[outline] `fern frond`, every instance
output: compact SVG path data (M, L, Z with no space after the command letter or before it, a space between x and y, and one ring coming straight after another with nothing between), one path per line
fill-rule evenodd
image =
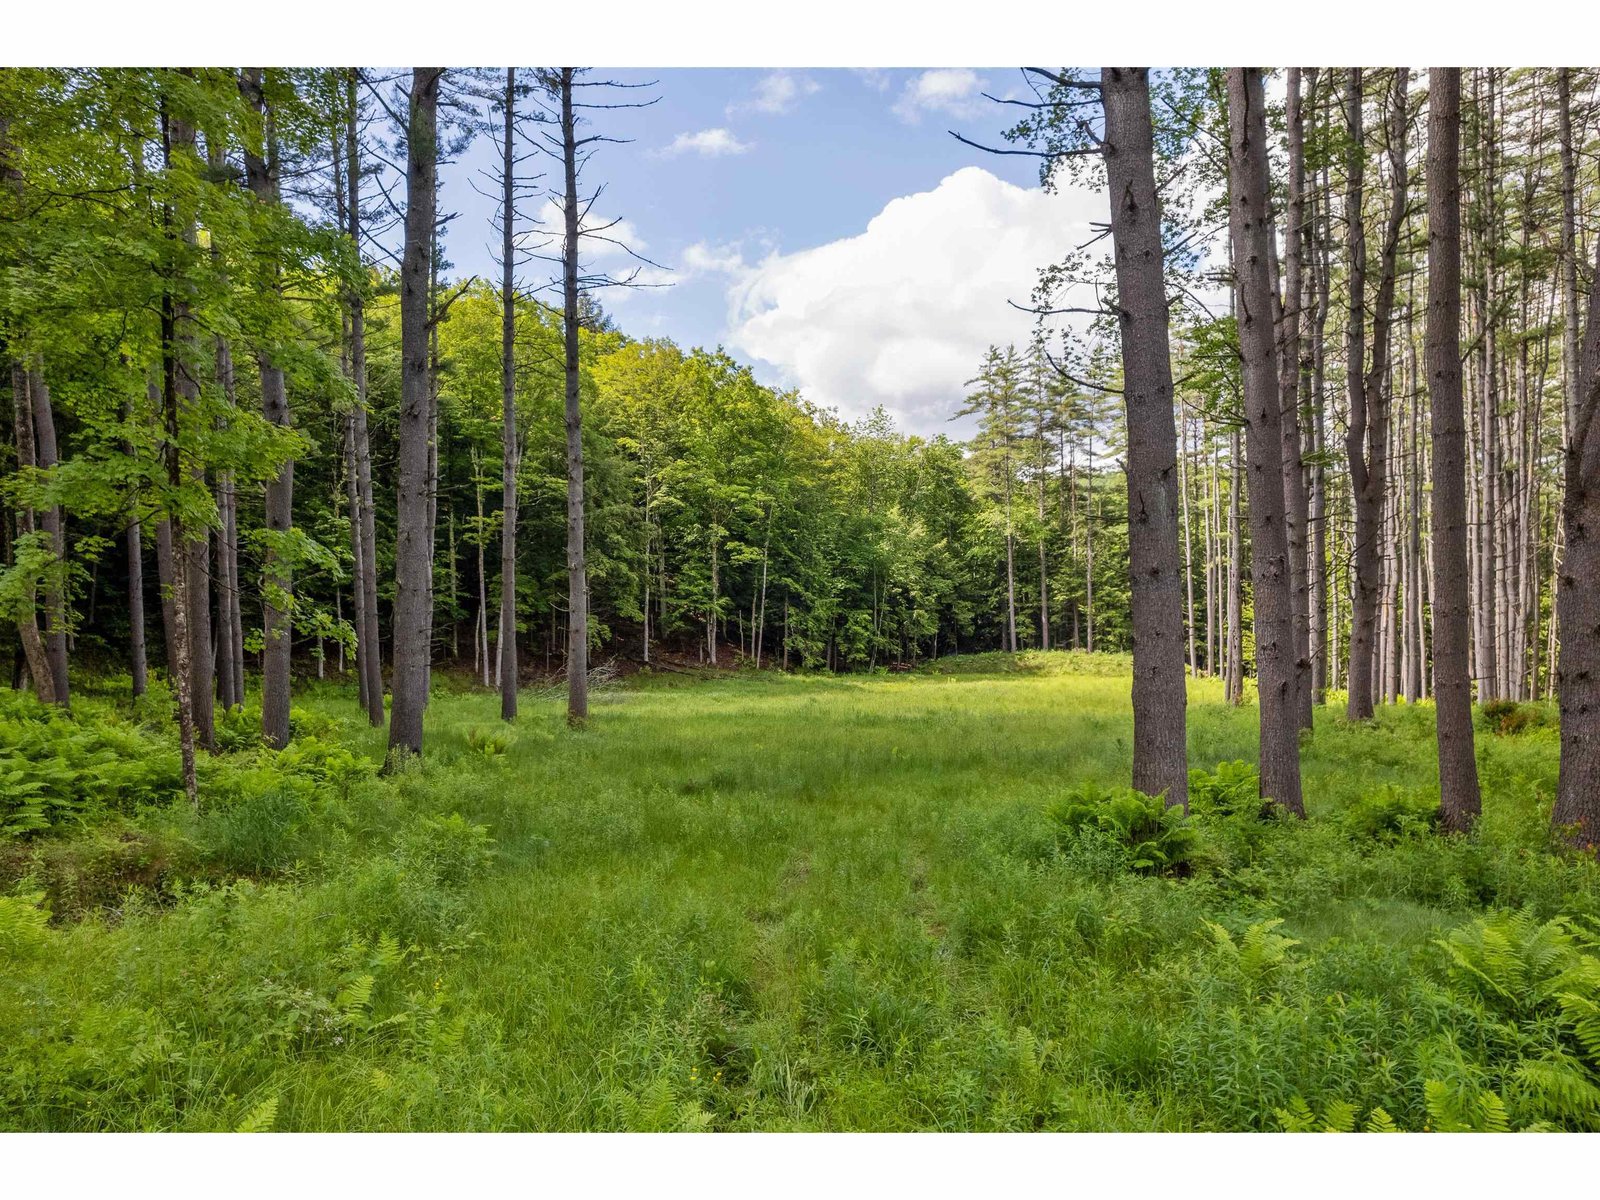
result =
M1356 1130L1359 1113L1355 1105L1343 1100L1334 1100L1329 1103L1324 1116L1323 1131L1334 1133L1350 1133Z
M241 1121L235 1129L236 1133L252 1133L271 1132L275 1124L279 1105L278 1095L273 1095L254 1107Z
M1523 1093L1523 1101L1530 1110L1543 1116L1565 1121L1589 1122L1600 1112L1600 1087L1579 1061L1567 1054L1557 1054L1543 1059L1526 1061L1518 1065L1513 1076Z
M1480 1122L1479 1129L1483 1132L1499 1133L1508 1132L1510 1128L1509 1117L1505 1104L1498 1094L1491 1091L1483 1091L1478 1098L1478 1105Z
M351 979L335 996L335 1006L348 1020L363 1016L371 1003L375 977L370 974L362 974Z
M1374 1108L1367 1118L1364 1127L1365 1132L1372 1133L1391 1133L1400 1132L1399 1127L1385 1109L1380 1106Z
M1304 1099L1296 1094L1288 1103L1288 1108L1276 1108L1274 1112L1285 1132L1313 1132L1316 1127L1316 1116Z

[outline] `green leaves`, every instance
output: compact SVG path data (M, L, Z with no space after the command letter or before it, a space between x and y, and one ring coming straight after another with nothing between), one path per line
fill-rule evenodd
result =
M1254 766L1242 759L1219 763L1212 773L1196 767L1189 772L1189 802L1191 811L1197 815L1233 816L1246 814L1258 817L1270 816L1276 808L1261 798L1259 773Z
M44 892L31 892L15 896L0 896L0 962L6 962L28 956L41 948L49 938L48 924L50 913L42 906ZM5 784L0 779L0 788Z
M1108 789L1092 782L1076 788L1051 807L1050 816L1056 827L1058 841L1065 844L1088 837L1108 839L1126 851L1128 868L1138 873L1184 875L1191 873L1201 845L1199 833L1180 807L1167 807L1162 798L1149 796L1133 789Z

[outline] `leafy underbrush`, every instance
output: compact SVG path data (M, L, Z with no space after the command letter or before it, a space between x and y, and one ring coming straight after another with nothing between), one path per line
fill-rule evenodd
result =
M1075 860L1120 858L1128 870L1149 874L1188 875L1194 869L1201 847L1200 834L1179 806L1168 807L1162 798L1150 796L1132 789L1112 790L1088 782L1071 791L1053 805L1049 815L1056 828L1058 845L1066 856Z
M0 842L25 837L54 827L77 826L107 812L131 812L141 806L165 804L182 792L181 764L176 749L112 711L80 700L77 714L42 704L32 694L0 689Z
M1478 707L1477 712L1483 726L1494 734L1505 736L1541 731L1554 734L1559 728L1559 719L1553 705L1547 702L1525 702L1503 699L1486 702Z
M270 1128L293 1111L285 1095L289 1079L336 1075L381 1053L388 1074L368 1070L367 1086L398 1100L456 1075L455 1056L476 1017L454 1004L441 979L446 966L477 938L465 893L487 870L494 852L489 830L456 809L448 782L415 765L391 779L377 779L371 761L319 738L338 728L319 717L281 753L254 748L209 760L198 813L179 800L12 842L2 860L9 879L0 893L0 958L22 969L0 973L0 1108L6 1127L42 1129Z
M1191 711L1190 815L1109 784L1126 769L1126 683L1087 670L973 670L958 680L921 672L890 679L727 678L638 691L579 736L566 730L558 704L525 698L522 718L503 729L491 694L436 695L428 710L428 755L379 777L383 738L332 685L304 690L285 752L261 748L252 709L224 719L231 749L203 758L199 811L175 794L126 806L101 795L63 819L0 841L0 1123L30 1129L1596 1129L1595 973L1600 867L1549 839L1555 744L1539 734L1479 737L1485 816L1468 837L1438 833L1430 709L1386 709L1359 726L1324 711L1303 751L1308 821L1262 805L1253 764L1254 713L1226 708L1200 679ZM130 758L171 752L165 720L86 687L71 718L29 708L25 718L85 737L134 737Z

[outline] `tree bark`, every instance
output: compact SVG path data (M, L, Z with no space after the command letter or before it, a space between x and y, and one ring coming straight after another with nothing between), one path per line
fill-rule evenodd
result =
M389 744L391 756L422 753L423 715L428 702L431 668L431 582L433 550L429 517L430 489L430 270L437 203L437 107L442 68L414 68L408 106L407 201L401 277L401 385L397 496L396 587L393 626L393 690Z
M565 410L567 478L567 560L569 584L568 723L581 726L588 718L588 639L583 457L580 402L579 331L579 241L580 200L577 188L577 144L573 98L574 68L560 68L559 81L560 120L563 149L564 215L563 285L564 307ZM715 615L712 619L713 655L715 651Z
M1308 501L1302 458L1299 397L1300 393L1302 326L1306 316L1303 303L1306 211L1305 196L1304 131L1300 68L1290 67L1287 72L1288 195L1284 240L1282 317L1280 329L1280 384L1283 485L1285 496L1285 531L1288 548L1294 664L1294 700L1299 727L1310 729L1313 723L1306 529L1308 521Z
M174 595L183 597L182 603L174 602L174 628L179 652L187 665L189 705L193 736L200 746L214 749L214 666L210 612L210 530L203 527L187 532L176 513L170 520ZM171 303L169 338L164 338L165 356L163 401L188 411L197 404L201 391L193 370L196 358L190 306L170 290L163 298ZM195 129L182 118L169 117L167 135L169 160L172 152L194 155L196 140ZM192 243L199 236L192 217L175 234ZM204 463L196 461L189 467L189 478L203 486L205 473ZM171 436L176 440L178 425L175 416ZM174 463L181 455L175 442L173 449Z
M1362 339L1365 241L1362 224L1361 70L1352 70L1346 98L1352 139L1347 215L1350 226L1351 322L1349 367L1351 411L1346 441L1355 514L1348 715L1353 720L1370 719L1373 714L1378 616L1382 582L1382 537L1388 463L1389 391L1389 347L1398 242L1407 204L1406 117L1408 69L1396 68L1387 139L1392 183L1391 205L1380 253L1380 277L1373 308L1373 334L1370 359L1361 373L1364 354Z
M262 730L268 745L280 749L289 742L293 597L292 564L270 539L263 555L264 646L263 653ZM268 208L278 204L277 163L273 116L265 98L263 68L246 68L240 75L240 88L260 123L258 146L247 137L244 152L247 183L259 204ZM293 460L288 458L265 489L265 523L271 539L285 540L292 530ZM273 425L288 427L290 420L284 373L268 347L259 347L256 356L261 387L263 416Z
M1281 407L1272 314L1273 290L1270 267L1272 230L1269 218L1265 103L1260 69L1235 67L1228 72L1230 135L1229 176L1231 229L1237 284L1237 308L1245 397L1257 675L1260 700L1260 794L1295 815L1303 816L1298 748L1298 715L1295 705L1295 671L1287 539L1285 535Z
M136 699L145 695L148 687L148 673L143 586L143 562L142 531L139 520L131 520L125 534L129 582L128 591L130 634L130 665L132 681L132 695Z
M53 504L38 514L39 530L47 535L58 567L47 580L44 591L45 626L44 641L53 683L54 703L62 707L70 707L70 691L68 673L67 608L63 568L65 563L65 540L61 508ZM58 464L59 459L50 392L37 357L29 373L29 387L33 419L36 465L42 470L50 470Z
M1132 694L1134 714L1133 787L1187 809L1186 703L1183 599L1178 523L1177 440L1168 332L1168 316L1147 69L1106 67L1100 71L1105 115L1106 160L1117 285L1117 310L1123 368L1128 450L1129 564L1134 663Z
M1228 704L1236 706L1243 703L1243 649L1242 626L1243 588L1243 555L1240 502L1243 481L1239 467L1241 454L1239 430L1235 427L1231 432L1229 489L1227 586L1226 593L1225 693Z
M1461 71L1457 68L1434 68L1430 73L1427 178L1428 200L1428 297L1426 351L1432 424L1432 533L1434 558L1433 623L1434 686L1442 820L1446 829L1463 833L1475 823L1482 809L1474 750L1469 647L1465 457L1466 439L1460 348L1461 233L1459 164Z
M1564 453L1564 490L1562 514L1566 543L1560 564L1557 612L1559 657L1556 673L1561 745L1557 794L1552 817L1554 826L1582 848L1600 847L1600 586L1600 450L1600 252L1597 248L1597 261L1587 305L1586 322L1578 358L1571 426ZM1564 139L1563 155L1572 155L1570 136Z
M35 585L29 582L17 619L18 631L25 660L38 697L46 703L56 703L55 678L38 620ZM36 466L29 374L24 364L14 362L11 369L14 421L18 469ZM35 513L29 505L21 504L17 513L19 534L25 536L36 532Z
M382 672L381 631L378 614L375 517L368 427L364 289L355 287L348 297L350 328L350 366L357 395L351 416L357 502L351 512L353 548L357 551L355 599L370 643L358 658L358 669L363 673L369 725L381 729L385 717ZM345 142L348 233L359 261L362 241L361 167L356 73L349 69L345 79Z
M516 539L518 508L517 480L519 456L516 411L515 345L515 160L514 145L516 95L515 68L506 68L505 123L503 151L502 250L502 453L501 607L499 642L501 717L511 722L518 716L518 662L516 644ZM646 599L646 623L648 627L648 603Z
M230 610L237 591L237 564L234 509L236 502L236 494L231 471L218 471L216 500L221 528L213 544L217 603L215 618L216 670L217 695L226 711L242 701L242 677L234 674L239 662L233 642L234 626L230 618ZM235 377L230 347L226 339L219 337L215 340L215 370L230 410L236 402Z
M1329 640L1330 575L1327 548L1327 486L1325 461L1326 439L1326 325L1330 309L1331 201L1328 166L1323 162L1316 211L1312 280L1308 289L1315 310L1310 324L1311 364L1309 387L1313 464L1310 472L1308 522L1310 529L1308 565L1310 638L1313 704L1320 705L1325 702L1330 663ZM1319 104L1322 135L1327 131L1326 106ZM1310 88L1316 93L1315 79Z
M170 578L170 604L171 614L169 658L173 686L176 694L182 779L191 807L198 804L196 769L196 710L191 665L193 633L190 620L189 556L184 552L184 531L180 512L170 509L165 526ZM162 367L160 394L164 434L163 455L169 492L176 498L185 480L181 449L180 358L180 322L183 309L173 296L174 278L164 278L160 300L160 336ZM163 166L170 172L174 147L192 139L162 108ZM164 233L173 243L182 235L176 227L175 215L170 200L163 208Z

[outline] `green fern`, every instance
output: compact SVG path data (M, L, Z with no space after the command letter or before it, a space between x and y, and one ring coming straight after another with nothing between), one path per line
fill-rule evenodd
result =
M48 922L50 913L41 906L45 896L42 891L18 896L0 896L0 961L21 958L39 949L49 937Z
M1068 793L1049 810L1056 825L1058 842L1064 847L1086 835L1109 837L1128 853L1127 866L1138 873L1183 875L1190 874L1201 849L1200 835L1181 807L1168 807L1161 797L1150 796L1133 789L1107 789L1089 782Z
M280 1099L274 1094L254 1107L240 1122L234 1131L238 1133L254 1133L271 1132L275 1125Z
M1283 918L1274 918L1252 924L1237 941L1225 927L1209 921L1202 921L1213 938L1216 953L1236 970L1250 996L1258 996L1283 968L1291 964L1290 951L1301 942L1275 932L1283 922Z
M1400 1128L1389 1113L1380 1106L1376 1106L1370 1113L1364 1126L1364 1131L1370 1133L1392 1133L1401 1132Z
M1571 1055L1557 1052L1546 1058L1522 1062L1512 1074L1518 1091L1519 1106L1531 1113L1557 1120L1575 1119L1590 1128L1600 1116L1600 1084L1590 1069Z
M1381 1106L1374 1107L1363 1123L1360 1119L1360 1109L1349 1101L1337 1100L1330 1102L1320 1118L1304 1099L1297 1095L1291 1099L1287 1108L1279 1108L1274 1111L1284 1132L1306 1132L1353 1133L1358 1131L1370 1133L1391 1133L1402 1131L1391 1115Z
M1274 816L1278 809L1271 801L1263 799L1260 793L1260 776L1255 767L1243 760L1220 762L1212 773L1198 768L1189 771L1189 801L1191 812L1197 815L1218 816L1248 815L1258 818Z
M1506 1105L1499 1095L1487 1089L1475 1090L1454 1088L1442 1080L1428 1080L1424 1085L1425 1102L1431 1130L1442 1132L1508 1132L1511 1128Z
M466 740L469 747L479 754L487 758L497 758L506 754L511 744L510 734L500 730L485 730L475 727L467 731Z
M1438 1079L1428 1081L1430 1113L1439 1125L1475 1129L1490 1119L1471 1105L1510 1107L1517 1119L1555 1128L1593 1129L1600 1124L1600 961L1593 938L1562 917L1541 922L1528 912L1508 912L1482 918L1455 930L1439 943L1446 953L1446 971L1452 989L1463 1003L1479 1007L1503 1044L1517 1048L1504 1069L1505 1095L1477 1091L1477 1101L1460 1100L1470 1089L1451 1089Z

